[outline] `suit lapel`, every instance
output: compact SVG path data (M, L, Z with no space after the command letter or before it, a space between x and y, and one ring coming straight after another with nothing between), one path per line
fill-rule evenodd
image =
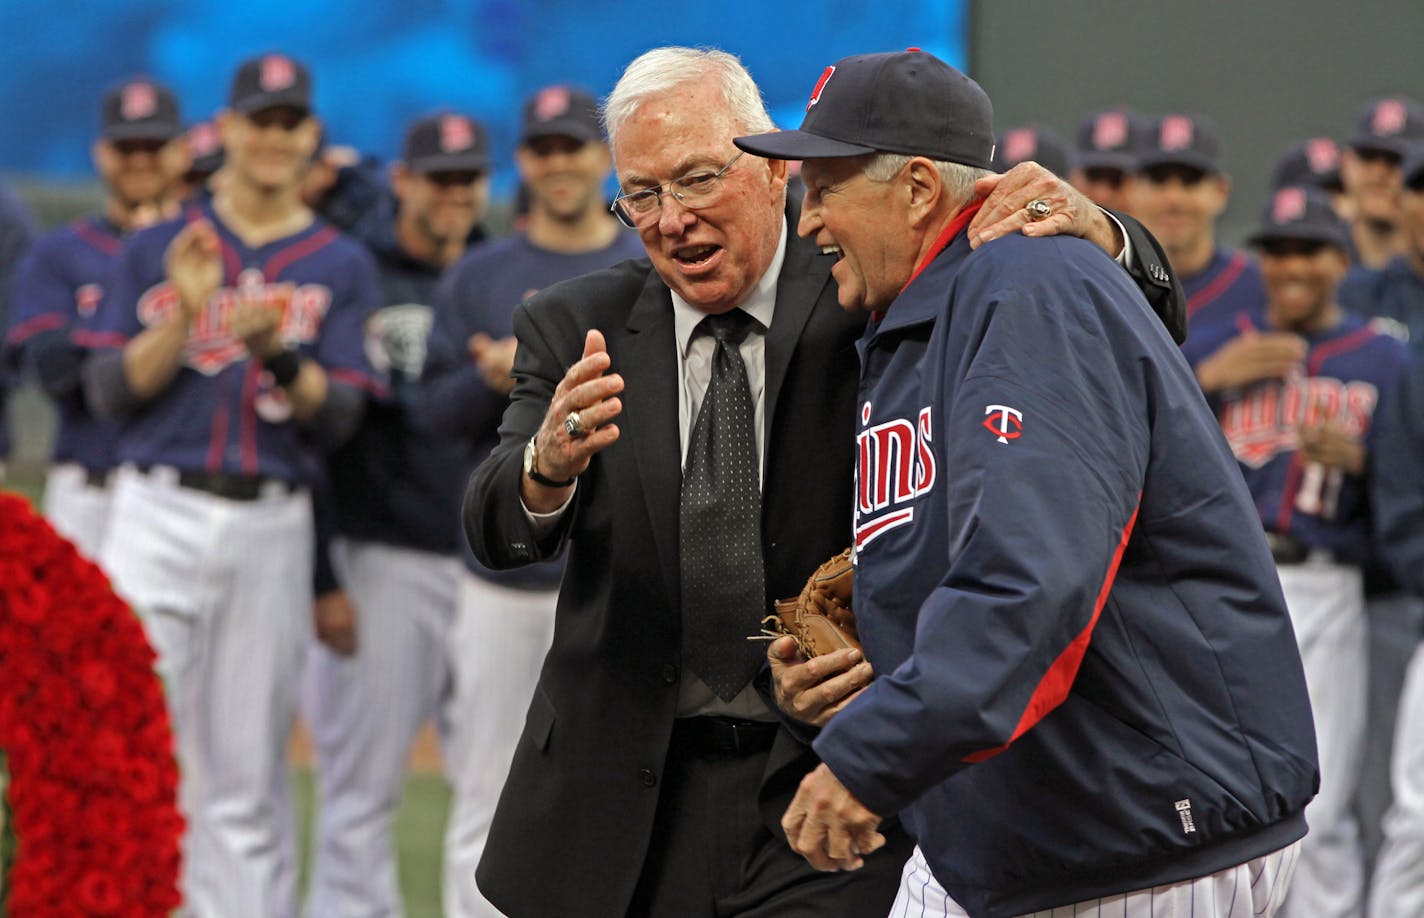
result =
M630 312L625 328L627 335L624 346L627 357L615 368L625 379L623 432L636 459L653 536L669 595L676 598L679 588L678 530L681 454L678 421L678 384L680 373L677 359L672 307L669 290L654 271L650 271L643 290Z
M805 326L826 286L831 280L830 269L834 259L819 256L814 245L797 237L795 231L799 216L799 207L793 203L788 206L789 229L786 252L776 290L776 305L771 326L766 335L766 373L764 399L764 428L768 444L774 431L780 394L790 361Z

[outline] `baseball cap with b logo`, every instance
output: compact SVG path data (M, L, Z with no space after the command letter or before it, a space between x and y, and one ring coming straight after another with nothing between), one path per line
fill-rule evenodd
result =
M992 166L996 171L1005 172L1023 162L1033 160L1060 177L1068 172L1070 160L1067 147L1061 138L1051 129L1037 125L1031 124L1009 129L1001 135L995 149Z
M229 103L231 109L241 114L248 115L267 108L288 107L305 112L311 112L311 77L306 67L294 59L280 53L270 53L246 61L239 66L232 84Z
M539 137L562 136L585 142L602 139L603 135L597 101L590 94L566 85L553 85L541 89L532 96L524 107L521 144Z
M1328 196L1320 189L1301 186L1289 186L1276 190L1264 208L1261 227L1248 238L1248 245L1261 246L1278 241L1294 241L1323 243L1347 251L1350 247L1347 227L1334 210Z
M403 158L407 167L414 172L424 174L440 172L487 172L490 166L486 133L481 124L464 114L445 112L421 118L412 124L406 136Z
M1142 171L1163 165L1178 165L1193 168L1207 174L1216 174L1221 171L1218 160L1219 145L1216 133L1210 121L1198 114L1166 114L1154 120L1145 134L1143 148L1137 160L1136 169Z
M1424 108L1412 99L1400 97L1390 97L1375 100L1367 104L1358 116L1356 134L1350 139L1350 146L1357 152L1383 152L1402 159L1411 152L1411 147L1424 141Z
M991 102L978 83L938 58L915 47L905 51L851 56L841 59L823 71L815 85L800 129L739 137L733 141L742 150L771 159L812 159L855 156L877 152L900 153L991 170L994 146Z
M149 79L140 77L128 80L112 88L105 94L101 107L101 134L104 139L112 141L133 140L169 140L183 133L177 98L165 87Z

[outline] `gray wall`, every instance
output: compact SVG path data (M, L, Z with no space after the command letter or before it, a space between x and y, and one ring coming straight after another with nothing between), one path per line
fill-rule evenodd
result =
M1221 135L1225 167L1236 183L1232 202L1221 228L1222 237L1234 243L1256 222L1276 156L1290 142L1320 133L1342 139L1352 133L1356 112L1368 98L1400 93L1424 101L1424 3L1419 0L1258 0L1190 2L1159 0L974 0L969 68L994 101L996 125L1002 128L1035 119L1059 131L1071 145L1079 120L1091 111L1122 103L1142 112L1188 111L1209 115Z

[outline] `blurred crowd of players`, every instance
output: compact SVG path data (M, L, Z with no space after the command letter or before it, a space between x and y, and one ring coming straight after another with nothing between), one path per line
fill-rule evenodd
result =
M470 469L491 449L513 379L512 309L541 288L642 253L641 242L610 214L604 186L613 167L593 96L573 86L547 86L523 101L515 232L493 240L484 231L492 163L483 126L458 111L427 113L409 124L400 160L385 166L323 141L305 66L277 53L241 65L225 111L186 130L175 94L147 77L120 82L103 96L92 159L106 191L102 210L41 236L17 198L0 188L0 321L5 385L32 380L54 401L60 424L43 502L52 524L106 570L149 627L174 713L189 827L183 888L194 914L290 915L299 911L282 739L300 707L316 740L320 814L306 915L400 914L391 833L408 750L419 726L434 717L454 795L445 845L443 904L449 916L496 914L474 889L475 865L551 632L558 567L494 573L473 560L458 529L461 494ZM1424 362L1414 359L1424 343L1424 106L1404 97L1370 100L1342 138L1310 137L1281 152L1250 252L1222 245L1215 228L1232 192L1214 125L1199 113L1142 114L1115 108L1086 117L1073 144L1034 124L1000 130L996 159L1002 172L1030 159L1065 177L1098 204L1137 216L1161 242L1188 296L1189 336L1183 348L1256 497L1297 631L1316 717L1323 781L1288 907L1290 915L1424 915L1424 663L1411 665L1424 617ZM0 423L0 461L11 446Z

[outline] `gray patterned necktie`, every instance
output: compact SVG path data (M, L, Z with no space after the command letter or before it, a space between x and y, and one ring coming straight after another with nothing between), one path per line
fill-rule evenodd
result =
M766 610L763 557L761 551L761 510L758 455L755 442L754 409L747 373L738 345L758 322L739 308L728 313L704 318L698 328L716 337L710 382L694 426L682 480L679 526L682 612L683 656L685 665L726 702L736 696L757 672L764 652L761 644L745 639L756 632Z

